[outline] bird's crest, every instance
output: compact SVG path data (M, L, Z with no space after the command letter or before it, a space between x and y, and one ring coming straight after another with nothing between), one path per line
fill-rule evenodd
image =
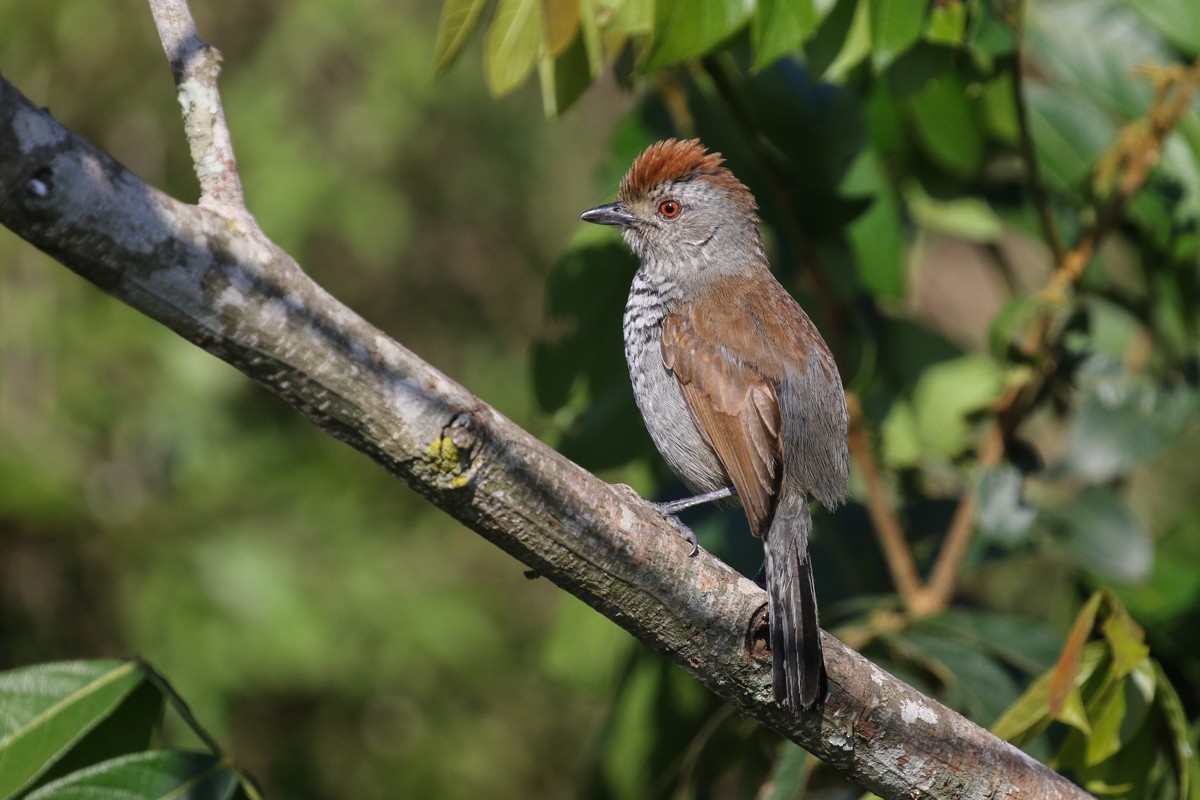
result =
M721 154L707 152L698 139L680 141L669 138L652 145L639 155L622 181L620 187L620 197L627 202L638 197L643 197L655 186L668 182L701 179L707 180L750 198L749 190L724 166Z

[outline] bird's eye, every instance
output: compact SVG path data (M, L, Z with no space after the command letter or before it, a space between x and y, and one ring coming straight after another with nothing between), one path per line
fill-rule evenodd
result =
M672 200L666 200L661 202L658 208L660 214L665 218L671 219L677 216L680 212L682 207L679 202Z

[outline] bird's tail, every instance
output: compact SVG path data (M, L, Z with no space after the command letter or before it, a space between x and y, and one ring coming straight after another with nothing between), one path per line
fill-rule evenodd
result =
M808 551L808 538L812 522L807 500L801 493L785 492L775 511L771 525L764 539L766 588L769 598L769 624L773 666L774 700L797 710L812 708L825 698L826 676L821 643L811 561Z

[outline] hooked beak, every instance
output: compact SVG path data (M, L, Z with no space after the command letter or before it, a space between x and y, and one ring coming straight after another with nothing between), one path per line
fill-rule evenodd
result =
M625 210L623 203L615 202L587 210L580 215L580 220L592 223L612 226L627 227L635 223L638 219Z

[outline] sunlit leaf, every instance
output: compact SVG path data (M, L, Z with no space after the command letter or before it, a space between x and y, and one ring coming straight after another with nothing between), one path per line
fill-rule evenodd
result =
M540 53L542 34L542 8L540 0L499 0L485 43L485 66L489 90L498 97L510 92L522 83L532 70Z
M831 4L819 3L815 0L760 0L756 5L751 31L755 54L754 69L761 69L769 65L783 55L799 47L815 30L821 19L822 8L826 11Z
M737 32L748 20L753 6L741 0L659 0L654 4L655 18L651 45L641 68L644 72L651 72L678 62L703 56Z
M913 392L913 401L920 438L924 446L943 457L954 457L972 443L971 427L966 417L973 412L983 409L997 397L1002 387L1002 373L994 361L978 355L967 355L931 366L921 375Z
M653 31L655 3L644 0L595 0L600 17L601 27L606 34L649 34Z
M957 44L963 40L965 34L967 13L966 3L961 0L948 0L932 4L924 36L930 41L947 44Z
M868 0L839 0L805 46L806 57L812 73L824 80L835 83L841 82L850 71L870 55L871 47L870 14Z
M1110 609L1101 627L1103 633L1109 644L1113 657L1113 671L1116 676L1122 678L1131 673L1149 657L1150 650L1144 641L1144 633L1141 627L1135 622L1117 599L1109 593L1108 597Z
M487 0L445 0L438 27L434 61L434 73L440 73L452 64L471 34L482 11L487 4Z
M921 445L915 416L911 403L903 399L897 399L892 405L880 428L882 458L885 464L895 470L914 466L919 462L921 455Z
M557 57L543 57L539 63L539 76L543 98L543 107L547 117L555 117L565 112L584 92L590 86L592 79L587 48L583 37L577 37L566 50Z
M236 796L240 781L238 773L220 757L210 754L177 750L154 750L107 761L73 773L44 786L27 796L26 800L148 800L228 800Z
M905 185L904 197L915 222L922 227L957 237L984 243L996 242L1004 231L1003 224L987 202L978 197L965 197L948 200L942 200L930 197L915 180Z
M905 250L899 211L888 176L881 160L874 149L863 149L851 165L839 189L839 193L847 197L869 197L871 204L867 210L845 227L846 236L854 253L858 267L858 276L863 285L876 295L888 298L902 296L905 286Z
M82 661L45 664L15 670L0 674L0 706L5 710L0 716L0 797L10 797L48 770L77 742L115 710L146 678L144 671L136 662L110 661Z
M872 43L872 60L876 67L881 69L886 67L898 56L904 52L916 42L921 33L925 14L925 4L913 2L893 2L889 0L870 0L870 24Z
M545 48L546 55L553 58L561 55L574 40L580 27L581 7L581 0L540 0L543 4Z

